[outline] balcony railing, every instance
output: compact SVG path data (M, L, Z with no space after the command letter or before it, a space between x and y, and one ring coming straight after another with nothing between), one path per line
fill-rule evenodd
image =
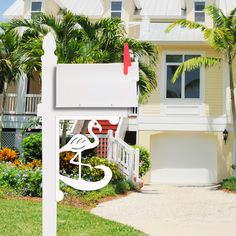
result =
M12 93L7 93L9 94L6 94L5 100L4 113L10 114L14 114L16 111L16 94ZM2 104L3 96L4 95L0 94L0 107Z
M133 107L129 108L129 117L137 117L138 115L138 107Z
M39 94L26 94L25 99L25 114L36 114L37 112L37 106L41 101L41 95Z
M6 114L16 114L17 111L19 109L19 113L22 114L36 114L37 112L37 106L41 101L41 95L39 94L26 94L23 104L19 102L17 105L17 95L13 93L8 93L7 95L6 93L4 112ZM0 107L2 103L3 96L4 95L0 94ZM24 106L22 107L17 109L17 106Z

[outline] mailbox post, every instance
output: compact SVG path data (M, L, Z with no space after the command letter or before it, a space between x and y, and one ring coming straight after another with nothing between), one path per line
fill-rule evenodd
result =
M42 103L38 105L38 115L42 117L42 128L43 138L42 142L43 164L43 236L56 236L56 215L57 204L56 199L59 194L59 130L58 126L60 120L72 119L77 120L99 119L114 120L120 117L128 117L128 112L129 108L138 106L137 84L138 78L138 66L135 62L130 69L128 75L123 74L122 63L109 64L71 65L57 65L57 58L54 53L56 49L56 44L53 34L49 33L45 36L43 44L44 54L42 57Z

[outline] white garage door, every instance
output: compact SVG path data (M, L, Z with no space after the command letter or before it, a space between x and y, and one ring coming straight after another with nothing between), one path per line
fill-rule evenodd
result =
M217 147L215 138L210 136L203 135L179 134L175 133L173 134L163 134L157 135L152 137L151 142L152 161L151 182L154 183L185 184L205 184L216 183L217 157Z

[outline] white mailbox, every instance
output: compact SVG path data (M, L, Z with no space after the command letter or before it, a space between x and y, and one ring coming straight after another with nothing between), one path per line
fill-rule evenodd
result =
M138 63L132 63L132 65L129 69L128 75L124 75L123 70L123 63L111 63L107 64L58 64L56 72L56 108L77 108L82 107L86 108L91 107L103 108L114 107L120 108L129 107L137 107L138 103L137 82L138 82L139 74Z

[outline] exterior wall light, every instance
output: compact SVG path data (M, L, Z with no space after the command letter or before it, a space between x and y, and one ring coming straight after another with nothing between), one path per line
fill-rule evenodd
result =
M225 129L223 132L223 138L226 145L226 142L228 138L228 131Z

